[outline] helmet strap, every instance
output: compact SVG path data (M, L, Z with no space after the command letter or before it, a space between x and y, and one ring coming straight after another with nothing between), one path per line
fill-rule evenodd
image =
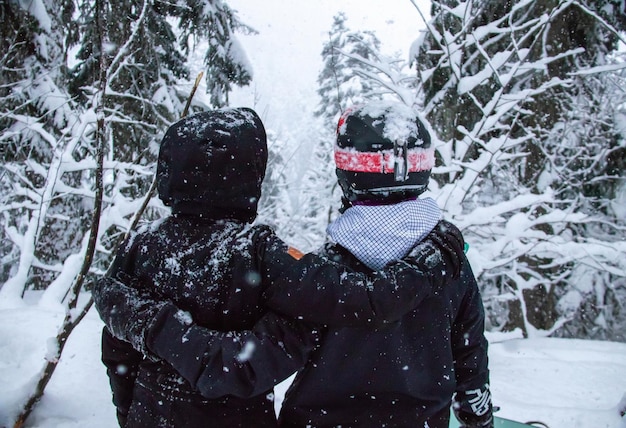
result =
M341 199L341 206L339 209L339 213L342 214L348 209L351 207L352 207L352 203L349 200L349 199L344 196L342 196Z
M394 140L394 180L397 182L405 182L408 178L408 153L407 146L404 141L400 140Z

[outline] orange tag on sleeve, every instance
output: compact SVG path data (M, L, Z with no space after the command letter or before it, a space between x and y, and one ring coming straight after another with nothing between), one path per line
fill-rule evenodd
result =
M299 260L304 256L304 253L303 253L299 250L293 247L289 246L287 251L289 255L293 257L294 259Z

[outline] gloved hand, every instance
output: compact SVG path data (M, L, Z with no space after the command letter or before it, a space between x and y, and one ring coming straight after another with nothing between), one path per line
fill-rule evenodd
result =
M155 356L151 354L145 345L145 336L148 325L152 322L161 309L168 303L163 300L157 300L135 279L123 273L118 273L116 277L104 276L95 283L92 293L96 309L112 335L118 339L128 342L138 351L150 358L155 360Z
M441 219L423 242L430 241L440 250L449 271L451 271L454 279L459 278L464 260L464 239L459 229L451 223Z
M455 415L461 424L460 428L494 428L493 413L493 407L491 399L491 395L488 383L479 388L463 391L459 391L454 395L452 407Z

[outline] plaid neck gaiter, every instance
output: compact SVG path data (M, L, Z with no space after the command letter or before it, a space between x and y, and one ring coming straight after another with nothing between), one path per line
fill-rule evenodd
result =
M379 270L393 260L401 259L416 245L429 234L442 217L442 213L437 204L432 198L424 198L402 202L397 204L372 206L364 205L356 205L349 208L338 218L328 226L327 233L332 240L345 248L366 265L374 270Z

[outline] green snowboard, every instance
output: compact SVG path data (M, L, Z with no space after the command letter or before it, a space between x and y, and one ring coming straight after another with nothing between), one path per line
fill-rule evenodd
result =
M497 417L494 416L494 428L523 428L534 427L534 426L515 421L508 419ZM449 428L459 428L460 424L452 414L450 423Z

